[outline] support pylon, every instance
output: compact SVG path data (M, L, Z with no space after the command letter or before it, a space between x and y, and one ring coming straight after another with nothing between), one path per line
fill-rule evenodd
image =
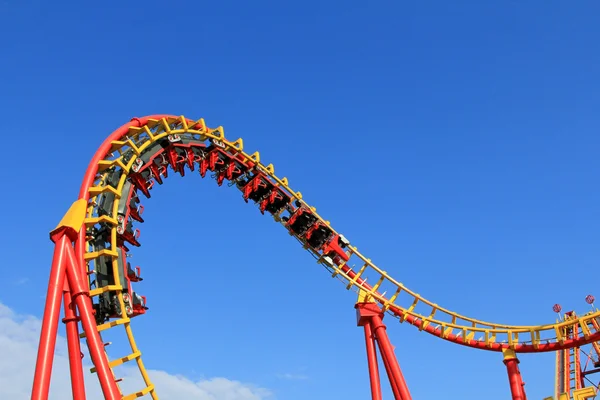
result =
M503 363L506 365L512 398L514 400L527 400L524 387L525 384L522 379L522 376L518 367L519 361L514 351L510 349L503 349Z
M66 326L66 331L72 387L73 400L86 400L82 361L83 355L80 346L78 323L80 319L76 314L76 306L72 299L68 283L65 282L65 288L63 294L64 309L65 317L63 320Z
M386 332L386 327L382 321L384 314L383 310L373 301L371 300L366 292L361 291L355 307L357 311L357 325L364 327L367 356L371 388L371 395L373 400L382 400L381 386L379 372L376 347L375 344L377 343L390 383L395 400L412 400L412 399L394 352L394 349L390 342Z
M79 233L84 221L87 203L82 199L74 203L56 228L50 234L50 238L55 244L54 254L49 281L33 383L31 400L47 400L49 391L60 313L61 300L64 300L65 316L63 321L66 325L73 395L75 400L85 400L85 396L78 327L77 322L81 322L83 330L90 345L90 355L97 370L101 388L106 400L117 400L122 397L112 374L92 312L92 303L82 273L83 269L76 258L73 242L77 241Z

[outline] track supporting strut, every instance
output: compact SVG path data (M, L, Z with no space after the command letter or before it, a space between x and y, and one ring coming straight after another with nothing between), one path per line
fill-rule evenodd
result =
M525 383L523 381L522 376L518 367L519 361L514 351L510 349L503 349L503 357L504 355L503 363L506 365L512 398L514 400L527 400L524 387Z
M94 321L91 301L82 273L83 269L75 254L73 244L77 239L84 221L87 202L79 199L71 207L57 227L49 235L55 245L54 254L48 287L35 370L31 400L47 400L48 398L60 313L61 299L64 303L65 315L64 321L66 327L73 396L74 400L85 400L85 394L78 325L80 321L88 341L92 361L97 368L98 376L105 399L110 400L121 399L121 394L112 374L102 341Z
M373 400L382 400L382 396L376 348L377 344L387 373L395 400L412 400L411 396L394 353L394 349L390 342L386 332L386 327L382 321L384 314L381 308L374 302L369 299L365 292L361 291L358 302L354 305L357 312L357 325L364 328L369 373L371 389L371 396Z

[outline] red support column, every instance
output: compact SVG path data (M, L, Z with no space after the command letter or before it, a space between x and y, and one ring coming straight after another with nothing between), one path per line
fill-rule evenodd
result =
M58 236L51 239L55 242L55 247L49 281L40 337L32 390L31 400L47 400L48 396L52 370L60 312L61 294L64 285L66 268L65 252L65 248L70 245L69 238L63 233Z
M90 355L96 368L99 381L106 400L121 400L121 393L115 381L106 356L104 345L96 328L96 324L93 314L92 303L88 292L85 288L82 277L80 276L81 270L79 264L76 259L74 249L69 245L66 250L67 272L67 276L73 299L77 306L90 351Z
M372 400L382 400L382 396L381 389L379 372L378 363L375 344L375 338L372 332L370 324L366 323L364 326L366 346L370 380Z
M60 312L61 295L64 290L65 316L71 370L73 395L75 400L85 400L79 336L77 328L76 312L73 306L75 302L89 344L91 357L97 369L101 387L106 400L121 400L121 394L110 369L102 341L96 328L91 301L83 279L83 266L79 262L83 258L76 258L72 242L77 240L85 219L87 202L84 198L73 203L59 224L50 234L51 239L55 244L55 249L48 287L33 384L31 400L47 400L49 390ZM65 286L65 277L69 285Z
M508 375L512 398L514 400L527 400L524 388L524 383L518 367L519 361L514 351L510 349L503 349L504 360L503 361L507 368Z
M81 352L78 324L79 319L76 314L75 309L75 303L73 303L68 283L65 282L65 290L63 294L65 318L63 320L66 326L66 332L68 348L73 400L86 400L82 360L83 355Z
M401 400L410 400L412 399L397 360L386 332L386 328L380 316L377 315L371 318L371 323L373 331L376 336L383 359L386 359L391 373L389 376L391 384L394 381L397 386L400 397Z
M410 400L412 399L385 330L385 326L382 321L383 313L380 307L375 303L367 300L365 292L361 292L359 296L359 300L355 306L357 312L358 326L364 326L366 336L368 331L372 339L371 343L367 338L367 356L368 356L371 380L371 391L374 399L381 399L381 391L379 379L379 374L377 369L377 378L373 380L373 372L370 365L377 365L375 348L371 350L369 346L373 346L376 339L388 375L394 396L396 400ZM373 363L371 355L376 357Z
M393 373L391 369L389 364L389 360L383 355L382 356L382 361L384 365L392 390L395 399L398 400L402 400L402 396L399 388L397 382L393 379L391 378Z

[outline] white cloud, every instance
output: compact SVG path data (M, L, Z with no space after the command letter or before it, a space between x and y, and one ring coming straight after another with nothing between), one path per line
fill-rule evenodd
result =
M0 302L0 399L25 400L30 399L33 374L35 366L41 321L36 317L19 315ZM149 374L157 389L157 393L162 400L261 400L270 398L271 394L269 390L240 382L220 377L197 381L193 381L183 376L176 376L160 370L148 370ZM72 398L70 384L69 369L65 337L58 337L49 400ZM119 384L126 395L144 387L136 367L119 367L119 376L125 379ZM96 376L89 373L89 365L84 365L86 373L86 385L88 400L99 400L103 399Z

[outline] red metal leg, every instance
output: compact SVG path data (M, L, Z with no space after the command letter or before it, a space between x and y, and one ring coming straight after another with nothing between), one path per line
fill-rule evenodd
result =
M66 326L66 332L69 356L72 390L74 400L86 400L84 378L83 374L82 357L78 327L77 323L78 319L75 312L75 305L72 301L70 290L67 283L65 282L65 290L63 295L65 316L63 320Z
M365 335L369 331L372 342L367 341L367 349L369 360L369 366L371 369L371 353L375 359L374 365L376 365L376 358L374 348L372 353L369 349L370 344L373 348L375 339L379 346L380 353L396 400L412 400L411 396L395 356L390 342L386 332L386 328L382 321L383 313L382 309L375 303L369 300L367 295L362 291L359 296L359 300L355 306L357 313L357 325L365 327ZM378 380L376 385L380 388ZM371 326L368 331L367 326ZM379 397L381 393L379 388ZM371 383L373 379L371 375Z
M53 363L60 312L61 295L65 278L66 266L66 258L65 249L70 246L69 237L62 235L55 239L55 246L52 265L50 275L39 344L33 383L31 400L47 400L49 389Z
M76 258L78 260L83 260L85 252L86 246L86 230L81 230L78 234L77 240L75 242L74 246ZM82 276L87 276L87 271L85 267L85 262L84 265L81 265L81 272Z
M519 361L514 351L507 349L503 351L504 357L503 361L507 368L508 375L511 392L513 400L526 400L526 397L524 387L524 383L518 367Z
M401 400L411 400L412 398L409 391L398 363L386 332L386 328L382 321L380 315L376 315L371 318L371 324L373 332L376 336L382 358L387 359L388 365L391 373L389 377L392 384L392 379L396 383Z
M382 400L382 397L378 364L375 343L375 338L372 332L370 324L365 324L364 326L366 346L370 380L372 400Z
M76 261L74 249L69 245L66 250L67 270L67 276L73 299L77 306L81 320L82 326L87 338L90 355L95 366L102 390L106 400L121 400L121 394L110 369L102 341L96 327L96 323L93 317L93 313L91 300L80 275L81 269L78 262Z
M392 391L395 400L402 400L402 396L399 389L398 385L395 379L392 378L393 374L390 368L389 360L382 354L382 361L384 365L388 378L389 379Z

